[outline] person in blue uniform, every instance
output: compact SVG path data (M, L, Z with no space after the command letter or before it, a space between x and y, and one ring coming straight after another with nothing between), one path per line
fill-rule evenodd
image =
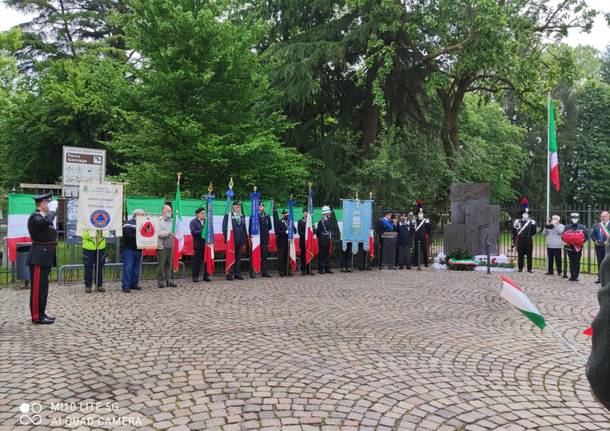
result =
M55 317L46 314L46 307L48 294L49 278L52 267L56 265L57 232L54 226L55 212L58 203L52 201L52 193L38 195L33 198L36 204L36 211L29 216L27 227L32 243L26 262L30 269L31 290L30 295L30 309L32 322L36 324L51 324L55 322Z
M192 279L193 283L198 283L199 275L203 266L203 281L207 282L211 282L211 279L208 274L206 265L203 263L206 244L206 240L203 235L204 231L206 215L204 207L200 207L195 210L196 217L191 220L190 225L190 230L193 240L193 245L194 253L192 271Z
M302 219L298 221L297 225L297 229L299 236L300 262L300 268L302 276L309 275L315 275L311 269L311 262L309 266L306 262L306 230L308 211L308 207L303 207L303 215ZM312 227L313 232L315 233L315 228Z
M383 246L384 240L382 234L387 232L391 232L395 230L395 226L392 221L392 211L386 211L383 213L383 217L378 220L376 228L376 231L378 239L377 243L379 244L378 248L379 264L379 269L382 270L383 254Z
M232 232L235 248L235 261L231 273L227 274L227 280L243 280L244 278L241 274L241 262L242 250L246 245L248 236L246 228L246 222L241 210L241 203L238 201L233 201L232 210L230 214L226 214L223 219L222 229L225 241L226 243L227 233L227 228L230 216L232 225Z
M408 218L406 213L401 213L397 226L398 236L398 261L399 269L411 269L411 262L410 258L413 240L413 230L414 228L412 222Z
M570 218L571 222L570 224L566 224L562 238L566 244L565 248L569 257L570 275L569 281L578 281L580 270L580 262L584 245L588 239L588 234L587 227L583 224L579 223L579 213L571 213ZM576 244L571 241L566 241L569 237L573 238L578 235L583 241L582 245Z
M603 260L604 260L606 254L605 251L606 244L610 235L610 227L609 223L610 219L610 215L607 211L603 211L600 215L600 222L595 225L591 235L591 239L594 243L595 247L595 252L598 264L598 277L595 283L600 283L599 273L599 269Z
M322 219L317 223L316 232L319 246L318 259L318 272L321 274L333 274L333 271L331 270L330 257L332 243L331 222L330 215L331 217L331 210L329 206L323 206L322 211Z
M278 263L279 275L283 277L291 275L289 261L289 229L292 229L293 233L297 233L294 225L290 227L288 210L283 210L280 218L278 214L277 208L274 208L273 214L274 216L274 226L276 237L276 242L278 253Z
M269 241L269 234L272 229L272 223L271 218L265 211L264 203L259 201L258 210L260 242L261 266L261 273L263 277L271 277L268 267ZM248 231L250 231L252 222L252 217L249 221ZM251 277L255 278L255 274L250 265L251 271Z

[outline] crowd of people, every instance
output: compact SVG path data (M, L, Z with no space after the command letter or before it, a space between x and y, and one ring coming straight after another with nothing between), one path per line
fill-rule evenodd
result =
M562 260L562 250L565 250L569 261L569 281L578 281L582 254L584 248L588 240L594 241L596 258L599 266L605 257L605 246L610 233L610 214L606 211L602 211L599 217L599 221L593 227L589 228L580 222L579 213L570 213L570 224L562 224L559 215L552 215L543 228L541 233L544 237L547 250L547 275L554 275L556 270L558 275L568 275L563 273ZM538 230L535 220L531 219L528 209L524 208L521 212L520 217L513 222L513 245L517 249L518 259L518 271L522 272L526 263L527 272L532 272L533 236L537 234ZM600 283L599 274L596 283Z
M431 224L419 202L415 212L394 213L386 210L374 226L377 239L376 258L380 269L410 269L414 265L428 266ZM37 208L28 221L28 229L33 242L28 258L31 273L32 289L30 304L33 322L38 323L53 323L54 318L45 314L50 268L55 265L55 250L57 235L53 222L55 215L51 194L34 196ZM580 222L578 213L572 213L569 225L562 224L558 215L552 215L541 231L546 241L549 275L562 274L562 248L566 251L569 261L570 280L578 281L583 247L589 239L594 241L597 260L599 264L605 258L605 245L610 233L610 214L605 211L600 214L600 220L590 230ZM260 272L255 271L250 260L249 277L270 277L270 233L274 231L277 250L277 266L280 277L293 276L289 255L289 236L299 233L300 258L297 270L303 276L314 275L312 260L307 259L306 235L308 208L303 208L303 216L296 226L290 224L287 210L280 212L274 206L272 215L267 214L263 202L258 205L258 227L260 238ZM229 230L234 247L234 263L225 273L227 280L243 280L242 259L250 252L248 235L254 218L250 216L247 227L240 201L235 201L223 219L222 232L226 243ZM124 224L121 251L123 265L121 285L124 293L140 289L140 274L144 252L138 248L136 231L137 217L146 215L142 209L136 209ZM106 240L100 230L92 232L83 231L82 240L85 292L104 292L103 283L104 264L106 257ZM172 270L174 246L173 214L171 205L163 205L158 235L157 260L157 284L159 288L176 287ZM532 272L533 238L538 232L536 222L530 216L529 209L525 207L513 224L513 243L518 255L518 270ZM205 236L206 210L201 207L196 210L189 227L193 242L193 255L191 273L193 283L212 281L205 260L206 240ZM318 274L333 274L331 263L333 232L331 228L331 208L323 205L322 218L311 228L317 239L316 265ZM353 255L352 243L347 243L340 257L341 272L352 272L354 258L358 261L360 270L372 270L372 256L361 242Z

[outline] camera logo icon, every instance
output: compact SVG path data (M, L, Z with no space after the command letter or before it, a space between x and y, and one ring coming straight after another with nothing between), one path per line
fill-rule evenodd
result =
M19 423L22 425L42 425L42 417L40 414L43 409L41 404L37 402L32 403L28 403L24 402L19 407L19 411L22 413L19 419Z

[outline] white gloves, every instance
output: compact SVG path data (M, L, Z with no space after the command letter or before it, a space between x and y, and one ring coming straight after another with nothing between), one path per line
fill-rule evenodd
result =
M52 200L48 205L49 211L51 211L56 212L56 211L58 207L58 201L56 200Z
M429 219L427 218L423 221L426 223L430 223Z

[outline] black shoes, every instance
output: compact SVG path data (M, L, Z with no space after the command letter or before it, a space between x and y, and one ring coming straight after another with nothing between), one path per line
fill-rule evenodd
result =
M92 292L92 288L90 286L86 286L85 289L85 293L90 293Z
M526 271L529 273L533 273L533 271L531 270Z
M122 291L125 293L130 293L131 291L131 289L129 288L122 288Z
M171 287L177 287L177 284L176 284L172 282L168 283L168 286Z
M269 278L273 277L267 272L264 272L262 275L264 277Z
M165 285L163 284L158 284L158 288L165 288Z
M328 274L334 274L334 272L330 270L326 270L325 273Z
M192 283L197 283L200 281L196 278L193 278L192 281Z
M138 284L137 286L134 286L129 289L133 290L141 290L141 288Z
M554 273L552 272L546 272L545 275L554 275Z
M228 274L227 273L226 278L228 281L232 281L234 280L234 276L232 274Z
M205 276L203 279L204 282L210 282L212 281L210 277L209 276Z
M233 277L237 280L244 280L244 277L240 275L236 275Z
M33 321L34 324L53 324L55 321L54 317L53 319L52 319L47 316L43 316L43 317L36 321Z
M598 278L595 282L596 284L600 284L601 282Z
M100 286L101 287L97 287L96 290L98 292L103 292L101 293L105 292L105 289L104 288Z

